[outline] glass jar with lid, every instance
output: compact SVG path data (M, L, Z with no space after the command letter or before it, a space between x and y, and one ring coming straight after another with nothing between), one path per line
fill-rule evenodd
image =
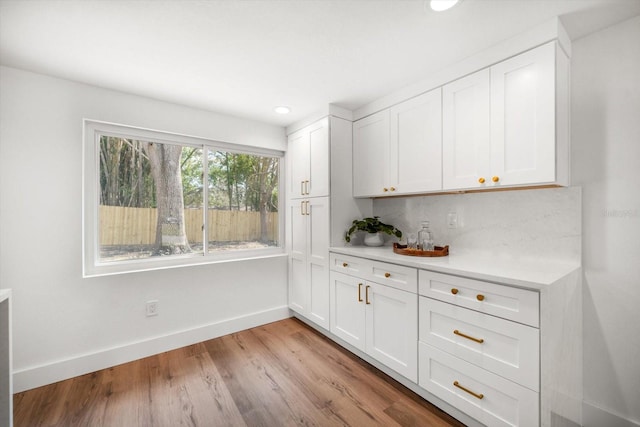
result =
M422 228L418 231L418 235L417 244L419 250L426 251L434 251L433 235L429 228L429 221L424 221L420 223Z

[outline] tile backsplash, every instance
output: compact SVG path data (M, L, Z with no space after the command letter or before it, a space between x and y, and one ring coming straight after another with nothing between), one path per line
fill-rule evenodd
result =
M449 244L452 254L465 251L485 252L490 254L574 261L580 261L581 247L581 187L522 190L380 199L373 200L373 214L381 217L382 222L391 223L403 231L405 237L411 233L417 233L421 221L428 219L437 245ZM456 229L448 228L447 219L449 213L457 214L458 224Z

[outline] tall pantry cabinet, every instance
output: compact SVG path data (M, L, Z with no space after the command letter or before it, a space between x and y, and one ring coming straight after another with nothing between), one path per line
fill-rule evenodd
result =
M286 244L289 256L289 308L302 317L325 329L329 330L329 246L339 240L351 221L361 215L358 203L351 198L351 155L352 121L333 116L329 116L289 134L287 153L287 177Z

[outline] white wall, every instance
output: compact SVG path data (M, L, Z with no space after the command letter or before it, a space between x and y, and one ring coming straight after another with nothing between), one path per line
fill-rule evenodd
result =
M572 152L573 184L583 186L584 346L584 422L586 426L615 426L640 425L640 293L640 16L573 42L572 62Z
M286 285L286 257L223 263L87 279L82 279L82 118L89 118L283 150L287 147L283 128L220 115L8 68L0 67L0 287L13 289L15 391L22 390L266 322L288 317ZM159 316L148 318L144 316L145 300L159 299Z

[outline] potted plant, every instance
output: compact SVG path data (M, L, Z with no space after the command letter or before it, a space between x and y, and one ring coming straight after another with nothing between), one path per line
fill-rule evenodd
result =
M350 243L352 234L358 231L363 231L367 233L364 240L365 245L370 246L380 246L384 243L384 239L381 233L385 233L400 238L402 237L402 231L396 228L395 226L383 223L380 221L378 216L373 217L369 217L358 220L354 220L351 227L349 229L345 234L345 241Z

